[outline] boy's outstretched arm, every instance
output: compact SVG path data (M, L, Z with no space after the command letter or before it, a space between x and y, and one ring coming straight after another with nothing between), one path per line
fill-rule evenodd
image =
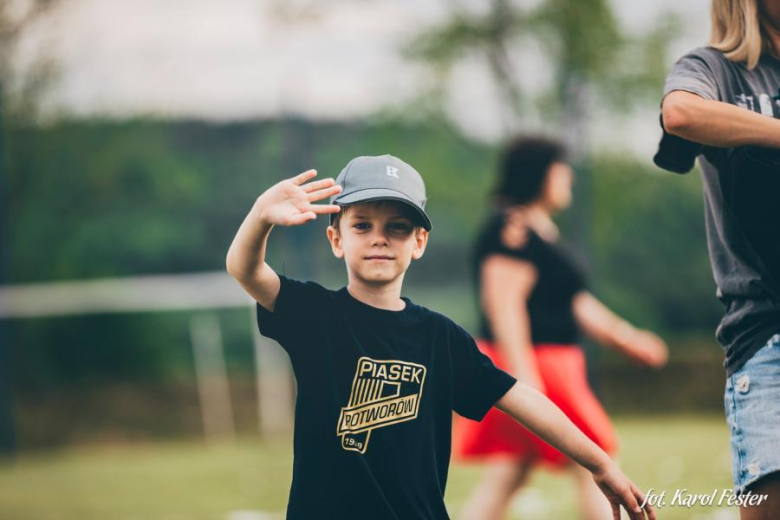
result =
M639 507L645 501L642 493L622 472L611 458L576 427L546 396L527 385L518 382L496 403L496 407L513 417L529 430L591 472L597 484L611 504L614 520L620 520L620 505L624 507L632 520L645 520L645 512L648 519L655 520L655 513L650 506L646 505L644 511Z
M290 226L303 224L316 218L317 214L337 213L341 208L336 205L316 205L312 203L339 193L341 189L332 178L304 184L316 176L316 170L311 170L280 182L268 189L257 199L249 213L241 225L228 251L226 262L227 270L255 300L268 310L273 311L280 286L279 276L265 263L267 238L274 225Z

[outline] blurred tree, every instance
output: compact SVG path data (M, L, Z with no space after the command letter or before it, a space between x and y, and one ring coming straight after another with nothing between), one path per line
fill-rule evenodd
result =
M10 249L7 245L10 212L8 211L9 191L7 182L8 150L6 143L9 99L9 82L14 77L12 68L12 59L22 31L36 20L56 3L54 0L35 0L27 2L9 0L0 2L0 287L9 283L8 257ZM5 321L0 320L0 453L13 453L15 449L15 440L11 392L12 362L8 325Z
M436 79L431 87L438 92L445 91L455 67L472 56L483 57L500 96L499 116L504 120L504 137L510 136L534 115L534 110L556 129L565 132L573 119L587 124L592 107L602 104L619 115L637 107L642 99L655 101L659 85L666 73L665 59L668 45L680 30L676 16L665 14L644 34L630 35L624 32L614 14L608 0L544 0L525 10L509 0L493 0L481 12L467 8L467 4L452 0L449 18L438 26L429 28L411 40L405 49L406 56L427 64ZM546 77L546 68L552 71L549 88L533 99L524 91L521 80L529 76L528 62L537 54L545 58L544 66L532 71L536 77ZM577 143L571 143L573 150L588 150L587 133L583 127L577 130ZM437 96L437 110L445 112L446 96Z
M681 177L665 174L652 164L614 153L599 152L592 157L593 170L598 173L593 192L593 239L594 263L592 274L601 298L629 319L652 329L679 335L697 331L711 338L722 312L720 301L711 297L716 288L710 269L703 219L702 187L697 174Z
M591 184L587 157L590 149L589 126L595 106L603 105L614 114L625 114L638 106L641 99L654 99L665 74L665 57L668 44L678 30L677 18L666 14L644 35L626 35L618 23L608 0L544 0L529 8L522 8L509 0L494 0L479 12L469 9L464 1L452 0L450 16L440 26L427 29L409 44L407 55L428 64L437 79L431 88L437 92L435 109L445 112L446 87L455 66L474 55L483 56L500 96L499 110L505 139L527 125L534 115L532 107L537 106L536 115L542 122L541 126L562 136L570 152L570 160L578 171L578 189L580 196L576 197L567 219L573 241L581 252L587 249L591 218L590 197ZM552 73L551 86L533 100L522 90L521 79L529 76L527 64L534 54L541 54ZM545 71L540 68L532 72L536 76L544 76Z

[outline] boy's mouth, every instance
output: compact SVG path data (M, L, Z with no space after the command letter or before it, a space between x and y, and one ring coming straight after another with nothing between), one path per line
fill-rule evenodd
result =
M394 258L393 257L385 255L373 255L365 257L366 260L391 260Z

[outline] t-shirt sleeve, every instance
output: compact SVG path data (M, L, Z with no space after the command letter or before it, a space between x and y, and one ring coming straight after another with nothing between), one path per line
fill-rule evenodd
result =
M700 96L704 99L722 101L720 84L725 81L725 72L715 50L704 48L694 50L681 58L675 63L665 81L663 96L675 91L686 91ZM653 159L655 164L661 168L677 173L686 173L692 169L696 158L703 151L704 146L699 143L690 141L666 132L661 116L661 125L663 133L657 152Z
M495 403L515 384L516 379L509 374L496 367L489 358L479 351L472 337L460 327L454 325L452 350L454 369L454 382L453 408L459 415L473 420L480 421Z
M534 263L538 252L534 247L533 241L529 240L528 233L521 230L515 233L509 232L506 228L507 224L506 217L501 214L497 214L486 225L476 245L475 252L475 262L479 267L484 259L494 254L500 254Z
M709 100L721 100L719 81L722 74L717 59L713 59L707 49L698 49L680 58L675 64L665 80L663 95L666 96L669 92L680 90L693 93Z
M313 282L302 282L280 275L280 289L273 312L256 303L258 328L261 334L275 340L286 350L291 353L309 342L313 332L317 331L323 319L323 313L326 308L326 299L329 291L323 287Z

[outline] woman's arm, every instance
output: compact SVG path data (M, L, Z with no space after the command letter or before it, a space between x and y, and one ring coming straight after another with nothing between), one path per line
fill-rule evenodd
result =
M631 519L644 519L646 511L649 519L656 519L653 510L647 506L644 513L639 506L645 502L641 493L636 487L620 470L611 458L586 436L545 396L527 385L517 383L495 404L498 408L511 416L533 433L593 473L594 479L611 503L614 519L620 519L620 504L628 511Z
M705 99L699 95L684 91L672 91L664 97L662 104L663 126L667 132L691 141L722 148L731 148L748 145L776 148L780 148L780 119L769 117L723 102Z
M543 386L532 352L530 325L526 302L537 280L537 272L532 264L500 254L495 254L487 257L481 264L481 303L490 326L497 346L513 374L518 379L540 390Z
M613 347L624 355L647 366L656 367L664 366L668 357L668 350L664 341L659 337L651 332L637 329L614 313L587 291L580 291L574 298L572 303L574 316L579 326L584 333L604 346Z

